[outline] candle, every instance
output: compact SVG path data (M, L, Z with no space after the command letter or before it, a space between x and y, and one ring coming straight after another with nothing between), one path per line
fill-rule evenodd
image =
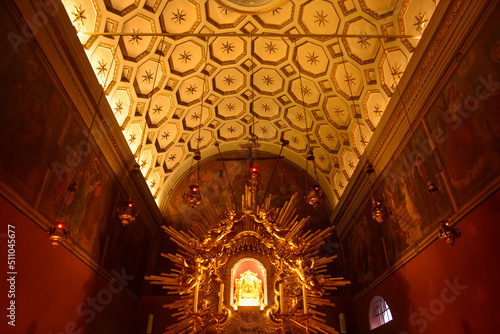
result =
M223 301L224 293L224 284L223 282L220 286L219 298L218 311L219 314L222 314Z
M339 316L340 329L340 333L347 333L346 324L345 315L342 313L340 313Z
M303 300L304 314L306 314L308 313L307 296L307 290L305 286L305 285L302 286L303 292Z
M283 284L280 283L279 286L280 305L280 313L282 314L286 313L284 311L284 295Z
M197 313L198 311L198 300L199 288L199 284L200 283L196 284L194 294L194 305L193 309L194 313Z
M154 318L153 314L149 314L147 323L146 334L150 334L152 333L153 323L153 318Z

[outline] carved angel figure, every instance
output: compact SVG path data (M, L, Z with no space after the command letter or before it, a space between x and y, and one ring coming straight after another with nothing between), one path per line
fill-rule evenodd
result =
M325 292L322 286L325 280L321 279L322 283L315 275L313 269L315 264L314 259L310 259L306 261L301 256L293 259L285 259L284 262L291 271L295 273L298 277L300 281L306 288L314 294L318 296L322 296Z
M281 229L277 227L277 223L269 212L263 209L259 209L258 217L252 214L251 215L256 222L262 224L264 228L266 231L277 239L283 241L285 241L284 235L288 232L288 229Z

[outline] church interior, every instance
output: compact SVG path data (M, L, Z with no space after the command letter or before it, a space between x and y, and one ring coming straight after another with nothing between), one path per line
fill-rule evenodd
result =
M290 333L414 334L419 333L497 333L500 313L499 267L500 136L500 2L496 0L17 0L1 2L1 36L0 210L4 223L0 232L0 249L4 261L1 333L45 334Z

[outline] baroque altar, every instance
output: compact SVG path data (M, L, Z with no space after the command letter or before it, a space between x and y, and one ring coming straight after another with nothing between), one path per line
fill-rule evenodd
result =
M145 277L153 284L159 284L181 296L178 300L163 307L176 310L177 321L166 329L166 333L337 333L334 328L326 325L321 313L313 310L318 306L334 306L326 296L327 291L351 283L341 277L332 277L327 274L327 264L335 259L336 255L319 258L318 253L321 246L334 231L334 226L316 232L306 231L305 226L309 217L298 219L295 208L299 197L297 193L281 208L271 208L270 196L258 206L255 200L255 193L248 187L243 195L240 212L236 210L234 203L228 202L222 218L218 215L214 206L209 203L203 206L203 220L192 225L188 231L178 231L172 227L161 226L178 247L178 254L161 254L172 262L171 272Z

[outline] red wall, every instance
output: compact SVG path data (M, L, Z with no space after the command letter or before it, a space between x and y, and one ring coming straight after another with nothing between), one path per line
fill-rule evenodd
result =
M366 333L378 334L383 333L403 334L412 333L482 333L499 333L500 303L500 260L500 222L498 206L500 202L500 191L497 192L456 225L462 230L462 237L451 247L440 241L436 241L356 303L354 305L354 312L359 334ZM378 294L387 301L395 320L372 331L369 330L368 319L368 309L372 298Z
M108 287L109 283L102 277L76 257L63 246L53 247L48 240L46 233L28 218L0 196L0 210L2 221L0 229L0 250L2 266L2 282L0 286L0 315L0 333L44 334L77 333L85 334L116 333L125 334L134 332L138 305L125 295L114 289L115 293ZM9 326L5 314L9 302L7 280L7 228L9 224L15 226L16 274L15 286L16 327ZM96 306L91 305L94 298Z

